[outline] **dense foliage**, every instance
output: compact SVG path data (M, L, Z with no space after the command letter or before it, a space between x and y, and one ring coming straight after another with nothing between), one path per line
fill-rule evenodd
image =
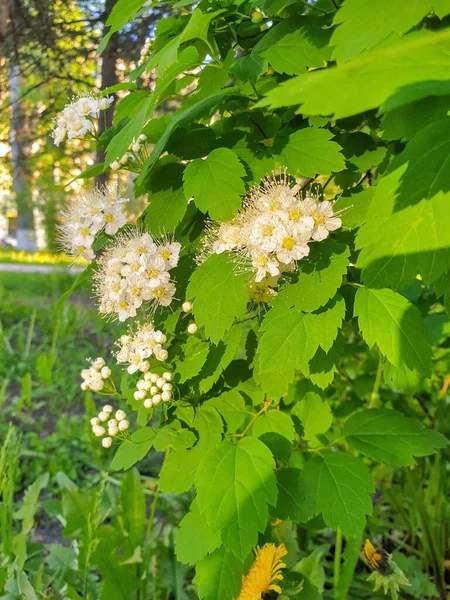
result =
M354 575L368 516L373 534L389 532L391 550L406 550L385 558L386 566L372 561L374 585L397 598L398 586L411 598L447 598L444 561L449 556L447 472L436 451L445 454L450 427L448 402L450 282L449 182L446 167L450 128L448 108L450 2L369 2L362 0L295 2L287 0L204 0L196 4L182 0L157 25L149 53L122 89L131 90L116 106L114 125L97 140L106 153L105 162L86 171L84 177L121 169L135 172L135 194L148 196L148 205L138 220L138 234L125 225L115 242L110 229L90 241L99 256L77 281L89 279L94 269L101 310L131 324L131 335L137 335L138 323L153 320L152 343L160 346L136 362L125 352L121 361L137 368L115 366L111 344L102 377L84 374L85 388L101 392L112 406L127 413L110 426L103 461L116 452L98 487L83 495L72 481L61 479L66 536L82 538L77 554L67 554L64 575L66 597L252 599L270 589L248 575L253 595L247 594L241 579L250 571L256 546L271 543L287 546L281 585L283 598L374 598L372 586ZM253 224L266 200L271 228L270 213L282 213L277 201L301 212L302 228L263 252L263 273L257 272ZM128 271L112 275L127 292L144 283L133 276L136 259L122 250L130 243L139 256L168 252L164 267L146 266L145 287L165 292L143 298L136 311L122 305L116 310L109 281L111 261L122 261ZM109 18L110 34L121 29L138 14L145 1L119 0ZM148 488L133 465L165 453L156 484ZM158 105L174 97L180 105L173 114L154 118ZM154 69L157 75L154 90L138 89L139 76ZM103 437L111 410L104 409L93 423L94 434ZM108 481L122 478L121 509L114 493L104 494ZM164 499L167 522L154 529L158 498ZM224 223L239 228L239 242L229 244ZM47 482L42 475L28 494L37 496ZM325 575L323 564L332 543L334 562ZM152 496L150 517L146 519L144 493ZM157 267L162 284L149 284ZM299 250L288 261L283 251ZM83 582L73 561L86 573ZM117 338L127 330L118 323Z

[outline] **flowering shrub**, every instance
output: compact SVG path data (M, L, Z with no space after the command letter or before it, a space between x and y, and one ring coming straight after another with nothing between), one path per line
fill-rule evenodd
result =
M157 78L153 91L131 90L116 106L123 120L111 133L101 171L134 171L134 193L147 196L148 205L136 223L125 224L125 201L116 188L96 190L73 200L60 227L66 251L93 261L93 277L100 315L129 323L129 332L121 337L106 367L99 358L83 373L83 388L120 400L116 414L109 404L90 423L109 453L118 444L110 470L128 470L154 450L165 453L157 493L190 493L190 510L182 517L174 540L177 561L194 567L197 596L206 600L257 599L270 590L291 597L320 598L325 580L315 581L312 568L289 561L297 524L334 532L334 598L345 598L352 578L340 579L343 539L350 545L362 537L381 467L414 467L416 460L448 446L437 418L416 408L415 394L427 406L443 384L433 367L433 352L438 352L445 315L450 305L447 149L449 145L450 120L428 94L444 94L450 70L437 65L448 60L445 50L450 34L445 25L450 6L422 3L412 14L407 0L395 3L395 20L387 17L372 4L358 0L303 2L200 2L188 12L183 1L156 28L155 40L147 41L133 79L154 69ZM93 132L95 117L110 101L84 97L68 106L57 120L54 142ZM373 559L376 587L393 594L408 582L393 562L385 573ZM108 22L112 34L126 24L145 3L119 0ZM168 117L154 112L168 98L176 98L180 107ZM135 560L138 544L122 559ZM95 259L93 241L104 247ZM103 530L100 543L114 543Z

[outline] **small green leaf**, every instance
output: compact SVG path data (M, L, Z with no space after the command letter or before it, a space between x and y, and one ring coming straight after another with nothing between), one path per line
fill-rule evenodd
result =
M303 495L310 499L313 514L321 513L326 524L333 529L340 528L344 535L351 537L359 533L365 527L365 515L370 515L372 511L371 493L375 490L371 475L361 460L350 455L339 452L325 452L322 454L313 456L307 462L305 467L301 473L300 484Z
M169 424L159 428L153 441L153 444L156 450L160 451L164 451L171 448L175 450L180 449L186 449L192 447L196 441L196 438L194 433L188 429L182 427L180 422L175 420Z
M333 134L327 130L310 127L309 128L301 129L291 134L281 152L281 159L292 175L299 174L306 177L314 177L318 174L328 174L341 171L345 168L345 161L343 156L340 151L341 146L332 140Z
M258 417L252 427L252 434L256 437L260 437L267 433L275 433L285 438L290 442L294 441L295 432L293 423L291 418L288 414L278 410L269 410Z
M278 500L276 508L271 511L273 515L282 520L289 519L297 523L302 522L306 522L314 516L314 506L311 500L305 494L302 488L301 479L301 470L293 468L283 468L276 471L278 490Z
M219 396L208 401L208 405L215 407L218 412L224 419L227 425L227 432L232 433L239 429L243 424L247 417L247 413L244 400L241 394L235 390L230 390L223 393Z
M175 541L176 547L176 554L179 561L184 564L195 565L203 558L218 548L221 543L219 530L213 527L208 527L202 515L200 513L195 499L191 506L190 512L186 514L180 522Z
M183 383L198 374L202 368L207 358L210 348L209 344L193 336L188 338L186 343L183 348L184 358L177 363L176 371L176 375L179 375L179 383Z
M199 327L205 327L205 332L212 342L217 344L224 336L226 332L232 325L235 319L243 318L245 314L248 300L248 291L245 285L250 275L245 273L236 273L236 268L227 254L212 255L194 271L187 289L187 297L195 298L193 308L195 319Z
M111 467L112 471L124 470L128 469L147 455L153 444L155 436L155 431L147 426L136 431L121 444L112 462Z
M245 82L249 81L255 84L259 76L267 67L267 63L262 57L255 54L251 54L237 59L230 69L241 81Z
M203 558L196 566L196 575L194 581L198 588L199 595L202 600L229 600L234 597L238 596L241 586L244 567L242 562L222 546L211 554Z
M217 410L208 402L202 405L196 412L194 421L192 427L197 430L199 437L198 447L199 447L208 449L218 443L222 440L223 427L223 423Z
M405 417L400 412L382 409L373 409L358 412L351 416L344 426L343 434L351 447L377 461L395 466L407 466L415 464L414 457L426 456L448 445L448 441L438 432L425 429L418 420Z
M245 193L245 186L241 178L245 176L245 169L234 152L226 148L217 148L211 152L205 160L197 159L188 164L184 173L184 189L187 197L194 197L194 202L202 212L208 212L212 219L225 221L230 220L241 206L241 195Z
M304 430L304 438L313 446L318 445L317 434L323 434L330 428L332 421L332 413L329 405L327 401L323 401L319 394L312 392L307 392L301 401L295 404L292 410L292 414L297 416L302 423Z
M164 492L179 493L188 491L194 484L194 477L200 461L204 454L203 450L197 446L193 448L189 449L178 448L169 452L166 456L159 478L159 489Z
M365 340L370 347L377 344L381 352L394 366L399 367L403 364L426 375L431 374L432 364L432 354L431 341L424 322L417 308L401 295L389 289L382 289L376 290L365 288L359 288L355 298L354 313L358 318L360 329Z

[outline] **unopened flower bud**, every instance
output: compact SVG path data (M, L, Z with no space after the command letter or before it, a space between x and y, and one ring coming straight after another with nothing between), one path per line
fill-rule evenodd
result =
M101 357L98 357L93 361L92 366L94 369L99 370L106 364L105 360Z
M90 422L92 426L99 425L100 423L100 419L98 417L95 417L91 418Z
M165 378L163 377L159 377L155 383L158 388L162 388L162 387L166 382Z
M120 421L118 427L120 431L124 431L128 429L129 427L129 422L125 419Z
M120 422L121 421L125 419L126 419L126 414L122 409L121 411L120 409L116 411L115 416L116 420Z
M129 158L127 154L125 154L120 160L120 164L124 165L125 164L127 163Z
M157 394L153 396L152 401L153 405L155 406L161 402L162 398L160 394Z
M140 401L144 399L146 395L146 391L144 390L137 390L139 391L135 391L133 395L135 400L138 401Z
M110 413L109 412L101 411L98 416L99 420L103 422L107 421L110 415Z
M192 311L192 303L188 301L187 301L182 304L182 311L186 313L188 313Z
M149 382L151 381L152 373L148 372L144 374L144 377L145 381Z
M100 437L104 435L105 433L105 429L104 427L99 425L95 425L92 429L93 432L95 436Z
M173 386L172 385L171 383L166 383L162 386L162 390L165 391L172 391Z
M151 386L150 390L149 390L152 395L154 395L158 393L159 389L157 386L153 385L154 386Z
M194 334L197 332L198 328L197 324L196 323L192 323L188 326L187 330L189 334Z
M145 387L147 383L144 379L140 379L139 381L138 379L136 386L138 390L143 390L147 389Z
M150 365L148 361L143 361L141 365L140 366L139 370L143 373L145 373L149 371Z
M103 410L102 408L103 412L111 413L113 411L113 407L110 405L104 405Z
M150 379L152 383L157 383L155 382L159 379L159 375L154 373L152 373Z
M117 427L118 422L117 421L116 419L112 419L108 421L108 427Z
M112 438L110 437L106 437L102 440L102 444L103 448L110 448L112 444Z
M119 431L118 427L117 426L115 427L108 427L108 435L114 437L116 436Z
M158 360L163 361L167 360L168 356L168 351L164 349L163 349L159 352L158 359Z
M83 391L86 391L90 389L88 384L86 382L82 382L80 386Z
M162 401L166 402L170 401L172 396L170 391L164 391L161 395L161 397Z
M105 366L101 369L101 375L103 379L106 379L110 377L111 375L111 370L109 367Z
M115 170L113 171L120 169L120 165L121 166L119 161L115 160L110 165L111 170Z
M138 143L134 143L131 148L133 152L139 152L141 148L141 145Z
M139 138L139 141L143 142L147 141L147 136L144 134L140 134L138 140Z
M163 373L163 378L165 378L168 382L171 381L172 377L172 374L168 372L164 372L166 373Z
M148 408L152 408L153 404L153 399L149 398L147 398L144 402L143 404L145 408L150 409Z

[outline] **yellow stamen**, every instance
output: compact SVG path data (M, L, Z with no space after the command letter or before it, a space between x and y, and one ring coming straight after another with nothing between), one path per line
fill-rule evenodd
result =
M291 250L295 245L295 239L292 237L288 236L283 239L282 246L285 249Z
M262 598L262 594L272 590L280 594L282 591L279 585L274 582L283 580L281 570L287 566L280 560L288 554L285 545L281 543L278 548L273 544L266 544L261 548L257 548L255 554L255 559L251 568L247 575L243 577L241 590L237 600L257 600Z

